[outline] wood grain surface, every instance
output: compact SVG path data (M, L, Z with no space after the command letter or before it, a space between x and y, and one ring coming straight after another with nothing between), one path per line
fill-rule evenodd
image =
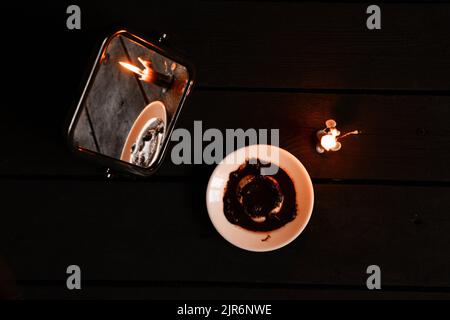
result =
M382 30L370 31L365 27L367 3L219 1L195 1L176 4L163 1L152 3L130 0L124 6L113 5L108 1L80 2L83 14L82 31L70 31L65 28L65 9L69 3L5 3L9 18L3 19L5 33L3 41L10 48L1 52L7 85L0 110L0 190L2 205L0 212L0 273L17 280L14 288L1 291L27 298L252 298L415 298L449 298L450 282L450 206L450 124L450 2L383 2L382 7ZM206 184L214 165L173 165L168 157L160 171L149 180L105 179L105 168L78 159L69 153L64 136L65 122L84 85L83 80L102 39L121 25L154 42L162 31L170 35L165 45L192 61L197 71L197 82L176 126L192 131L194 121L202 121L203 128L280 128L280 144L303 162L314 181L315 205L311 222L298 239L280 251L264 254L248 253L233 247L220 237L211 224L204 205ZM361 134L344 140L341 152L320 155L315 152L314 136L328 118L335 118L341 131L362 130ZM70 263L82 266L86 289L71 296L65 289L65 270ZM382 268L382 292L370 292L365 289L366 268L373 263ZM25 66L32 66L32 71L23 73Z
M316 201L312 218L308 227L296 242L280 250L265 254L249 253L231 246L216 233L208 218L204 203L205 186L207 181L186 179L172 182L113 182L41 181L29 180L17 181L5 180L1 186L5 207L14 208L14 214L4 215L1 232L2 236L1 250L7 258L19 281L61 281L65 279L64 266L74 261L86 267L83 278L87 281L168 281L262 283L314 285L319 284L363 286L366 267L376 261L383 269L383 285L388 286L445 287L450 280L450 258L448 254L450 218L444 214L449 211L446 199L450 196L450 187L439 188L363 185L315 185ZM279 272L270 266L283 264L283 272ZM23 194L27 194L28 202L21 201ZM39 264L34 261L46 261Z

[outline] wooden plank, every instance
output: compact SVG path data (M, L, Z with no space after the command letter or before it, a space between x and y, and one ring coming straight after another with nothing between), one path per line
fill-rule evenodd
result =
M382 282L384 286L426 287L432 290L450 287L450 235L447 231L450 227L450 218L444 213L449 211L450 188L378 186L355 185L351 186L315 185L315 208L309 226L297 240L281 250L264 254L249 253L228 244L213 228L209 221L204 203L206 181L197 178L195 181L133 183L123 182L107 183L101 182L2 180L0 186L2 197L2 217L0 225L0 253L18 281L64 281L66 267L71 264L81 265L85 281L144 281L219 282L245 284L256 283L302 285L327 285L364 286L367 266L377 264L382 268Z
M449 30L450 26L450 3L382 3L382 30L371 31L366 28L367 3L338 3L254 2L198 1L181 3L174 6L163 1L114 6L107 2L90 2L81 4L83 11L83 37L75 32L67 32L61 21L61 13L66 8L50 4L39 6L36 10L16 9L23 18L24 23L34 23L38 12L48 10L43 14L49 18L44 23L49 34L59 41L46 41L47 51L36 55L62 51L64 55L51 57L55 62L63 64L69 57L72 63L84 68L87 58L78 54L80 49L93 48L107 28L119 25L133 28L143 35L154 36L156 30L168 33L172 45L189 57L198 69L198 82L201 86L232 87L331 89L388 89L417 90L450 90ZM40 37L33 36L30 42L42 44Z
M121 300L126 299L139 300L143 299L166 300L231 300L244 299L253 300L257 299L284 300L294 299L309 300L325 300L330 299L349 300L360 299L369 300L373 299L406 300L446 300L450 299L450 294L445 292L397 291L391 291L385 290L381 291L339 289L316 289L312 288L304 289L282 288L284 287L264 288L256 286L251 288L235 287L222 287L218 284L207 286L194 286L188 283L178 283L171 286L150 285L146 286L116 286L84 285L82 291L68 291L63 284L59 285L33 286L21 286L21 297L25 299L35 299L39 300L48 299L104 299Z
M203 129L217 128L223 131L227 128L280 128L280 145L301 160L315 179L389 180L450 182L450 151L447 147L450 142L450 132L448 128L450 97L420 96L341 95L327 94L295 94L254 92L196 91L186 105L181 115L178 127L183 127L193 132L193 121L202 120ZM44 174L48 175L75 174L93 175L104 172L95 166L80 161L70 155L63 139L58 139L58 131L51 127L51 122L57 122L56 116L46 112L39 118L23 118L18 112L8 109L0 109L0 136L13 138L4 138L3 147L0 151L0 158L3 163L0 167L0 174ZM344 139L342 151L319 156L315 150L315 132L324 127L324 121L333 117L342 131L361 130L363 134ZM170 162L170 152L159 175L190 175L195 171L208 175L215 166L175 166ZM26 149L17 147L17 142L29 140L29 131L36 135L37 143L28 144Z
M63 135L63 122L70 106L78 99L83 70L90 70L89 54L104 35L104 28L111 25L111 21L122 21L146 35L157 29L173 34L172 43L186 51L198 68L198 79L201 86L222 86L306 88L319 89L334 88L349 89L360 88L373 89L448 90L448 58L449 38L447 34L449 5L443 4L383 4L384 30L368 34L362 21L355 19L366 6L361 4L261 3L196 2L192 4L181 4L178 11L158 3L148 11L145 4L117 7L100 3L83 3L83 30L70 33L61 22L61 14L65 9L64 5L40 4L35 6L11 8L10 15L21 14L25 27L33 28L39 24L46 31L45 35L30 34L25 43L13 33L5 35L5 42L45 49L33 51L33 61L46 61L33 64L33 75L39 75L28 88L25 96L22 91L23 73L17 71L17 64L9 63L3 66L11 85L4 95L6 107L0 109L0 133L3 147L0 151L0 175L30 174L39 175L95 175L105 170L73 158L66 150ZM291 135L281 143L302 159L314 178L419 180L448 181L448 148L443 147L448 141L448 127L443 119L448 117L448 97L385 97L357 95L324 95L319 109L323 115L311 107L313 114L299 112L298 117L317 120L287 130L308 138L309 144ZM358 127L364 130L366 112L376 118L378 124L369 121L370 137L365 135L346 141L343 150L326 161L314 154L311 133L322 126L322 121L329 116L336 116L343 129ZM190 102L181 115L182 126L192 126L185 119L200 119L212 124L203 111L227 96L225 92L208 93L205 99L195 98L206 93L196 91L194 104ZM280 107L288 93L261 94L251 91L246 99L257 105L264 99ZM358 103L358 114L335 114L334 110L353 110L333 105L337 101ZM188 168L173 167L166 163L161 173L165 175L183 174ZM14 61L29 61L29 50L14 50ZM227 127L232 128L242 125L255 126L248 118L227 123ZM232 106L227 105L225 110L215 107L215 118L225 117ZM30 131L34 139L25 148L18 148L18 143L30 140ZM398 125L408 133L404 138L399 131L392 136ZM308 99L309 95L293 95L293 100ZM364 64L371 66L371 72L367 75ZM261 68L262 61L271 71ZM393 109L395 121L389 116ZM290 120L293 125L299 125L298 121ZM266 121L275 115L268 113ZM380 130L385 135L379 140Z
M414 96L341 95L289 94L231 92L219 91L194 94L186 109L180 125L192 129L193 120L203 119L203 130L210 128L218 128L223 131L227 128L248 128L265 129L276 128L280 130L280 145L300 159L309 171L312 178L411 180L450 181L450 149L443 147L450 144L450 134L448 120L450 116L450 97ZM325 127L324 122L330 118L335 118L342 133L359 129L363 133L344 140L342 150L336 153L319 155L315 150L316 136L317 130Z

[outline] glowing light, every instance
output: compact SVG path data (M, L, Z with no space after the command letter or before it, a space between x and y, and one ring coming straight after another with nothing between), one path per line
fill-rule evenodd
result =
M333 135L324 135L321 139L321 146L327 151L336 148L337 142L336 137Z
M127 69L140 76L139 79L140 80L147 82L151 82L153 78L153 71L151 67L151 62L138 57L139 62L144 66L144 69L141 69L138 67L129 63L120 61L119 64L123 67Z
M361 132L357 130L341 135L341 133L336 127L337 124L335 120L331 119L326 121L326 128L318 131L316 134L318 139L316 147L316 151L319 153L323 153L326 151L338 151L341 149L342 145L340 141L350 135L357 135Z

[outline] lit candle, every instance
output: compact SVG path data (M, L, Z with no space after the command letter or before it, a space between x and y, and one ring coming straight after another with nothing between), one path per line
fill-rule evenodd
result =
M138 57L139 62L144 66L144 69L141 69L138 67L129 63L120 61L119 64L126 69L131 71L139 76L139 80L150 83L154 83L154 84L165 88L169 88L172 84L173 80L173 76L163 74L155 71L151 66L151 62Z
M315 150L319 153L323 153L326 151L339 151L343 145L337 140L343 138L349 135L361 133L357 130L347 133L340 137L340 131L336 128L337 122L331 119L326 121L326 128L318 131L317 134L318 142Z

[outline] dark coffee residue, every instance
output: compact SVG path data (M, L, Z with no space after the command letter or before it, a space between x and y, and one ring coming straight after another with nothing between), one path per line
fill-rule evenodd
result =
M297 211L296 194L294 185L290 177L283 169L279 168L275 175L262 175L261 170L262 166L269 166L270 164L262 164L259 159L248 160L235 171L230 174L223 199L224 203L224 213L229 222L235 224L252 231L271 231L279 228L291 221L295 219Z

